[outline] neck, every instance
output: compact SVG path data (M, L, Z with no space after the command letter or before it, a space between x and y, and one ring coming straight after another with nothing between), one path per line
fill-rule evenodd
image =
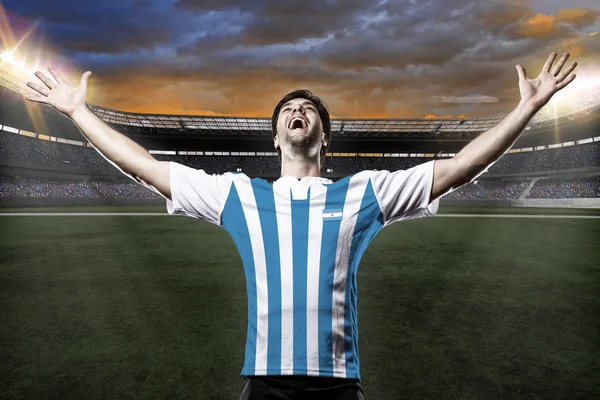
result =
M282 161L281 176L292 176L298 179L309 176L320 177L320 160L317 158L313 160L309 159L295 159L288 157L283 156Z

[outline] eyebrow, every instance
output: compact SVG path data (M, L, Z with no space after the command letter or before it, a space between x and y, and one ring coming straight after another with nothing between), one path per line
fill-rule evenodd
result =
M303 102L302 101L301 105L309 105L315 107L316 107L311 101L307 100ZM290 106L290 102L286 102L282 107L283 108Z

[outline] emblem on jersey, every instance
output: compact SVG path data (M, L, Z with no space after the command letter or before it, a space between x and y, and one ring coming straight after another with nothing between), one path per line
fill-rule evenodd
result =
M342 219L342 209L324 209L323 212L323 221L341 221Z

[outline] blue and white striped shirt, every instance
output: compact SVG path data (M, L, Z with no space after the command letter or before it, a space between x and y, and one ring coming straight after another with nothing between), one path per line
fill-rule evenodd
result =
M222 227L231 235L241 256L247 281L248 305L248 326L245 361L242 376L263 375L304 375L361 379L359 372L356 275L359 262L369 243L384 226L397 221L435 215L440 201L430 202L434 160L410 169L393 172L385 171L364 171L335 182L318 177L295 178L287 175L272 183L259 178L252 179L244 174L232 173L213 175L170 161L170 179L172 200L166 200L169 214L181 214L206 220Z

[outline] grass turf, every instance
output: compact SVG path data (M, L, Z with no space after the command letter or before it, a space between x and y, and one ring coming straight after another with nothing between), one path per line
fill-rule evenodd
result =
M116 398L141 399L237 399L243 386L239 373L243 364L247 315L245 282L241 263L231 239L218 227L186 217L0 217L0 344L0 399L95 399ZM588 399L600 394L600 271L599 220L555 219L431 218L397 223L382 231L367 250L358 272L361 370L366 399L515 399ZM440 212L490 213L489 209L442 208ZM126 211L154 212L145 207ZM76 207L59 211L83 212Z

